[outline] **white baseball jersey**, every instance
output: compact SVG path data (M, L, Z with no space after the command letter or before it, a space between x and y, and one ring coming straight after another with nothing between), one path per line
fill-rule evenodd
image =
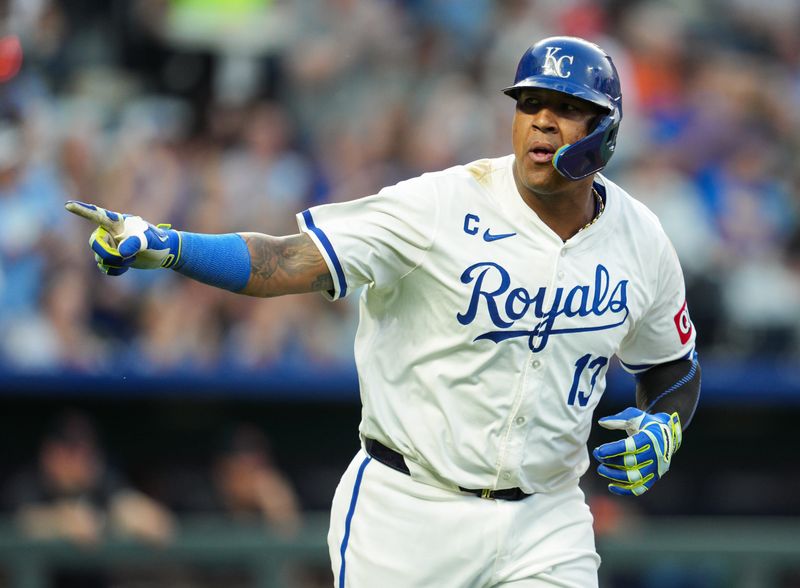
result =
M609 359L616 354L629 372L691 355L695 334L686 309L683 276L675 252L654 214L612 182L598 174L595 186L605 197L605 211L596 222L564 243L523 201L512 178L513 155L482 160L405 181L363 199L314 207L297 215L300 228L311 236L328 264L335 286L329 297L335 300L363 286L355 350L363 407L360 432L404 454L413 478L436 485L499 489L517 487L529 493L554 490L578 479L588 469L587 443L594 409L604 391Z

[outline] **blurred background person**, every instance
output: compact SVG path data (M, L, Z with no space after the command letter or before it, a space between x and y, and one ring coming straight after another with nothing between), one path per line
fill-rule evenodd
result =
M107 532L155 543L167 543L175 531L173 518L163 506L126 483L121 473L107 463L90 419L80 412L67 412L59 417L51 429L45 435L40 446L37 468L20 472L9 486L8 502L15 508L20 526L31 537L47 539L64 538L79 544L91 544L101 541Z
M260 428L250 423L242 421L230 424L217 440L207 461L209 465L205 471L200 471L197 466L186 468L167 476L166 486L167 500L181 516L195 517L225 523L230 528L263 529L265 536L275 534L289 540L296 536L303 523L303 515L300 500L289 478L276 463L269 440ZM293 565L284 566L281 572L283 581L290 588L311 588L318 585L329 586L332 580L327 566ZM195 579L199 586L249 586L247 573L223 569L208 569L202 576Z
M71 411L61 414L42 439L36 467L19 472L7 485L6 506L13 511L21 532L32 538L44 540L65 540L89 549L112 536L125 537L158 545L170 543L175 531L175 522L172 515L164 506L127 484L121 474L108 464L90 419L81 412ZM58 572L54 584L59 587L108 586L106 573Z
M213 491L213 503L210 510L215 511L236 522L248 523L259 522L281 533L294 533L302 521L299 501L287 477L276 466L267 437L256 427L244 422L233 426L223 439L213 461L211 474Z

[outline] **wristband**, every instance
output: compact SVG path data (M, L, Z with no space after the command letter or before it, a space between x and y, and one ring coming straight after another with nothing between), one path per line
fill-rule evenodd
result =
M250 253L244 238L235 233L214 235L185 232L178 232L180 239L180 248L177 260L171 268L181 274L206 284L236 292L245 288L250 277Z

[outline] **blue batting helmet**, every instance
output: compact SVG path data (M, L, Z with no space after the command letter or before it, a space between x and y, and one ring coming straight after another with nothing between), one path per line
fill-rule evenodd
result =
M607 164L614 152L618 128L622 117L622 100L619 77L610 56L596 45L578 37L549 37L531 46L519 61L513 86L503 89L504 93L516 99L524 88L538 88L558 91L594 104L604 109L607 113L598 119L589 135L573 144L561 147L553 157L553 165L561 175L573 180L584 178L603 169Z

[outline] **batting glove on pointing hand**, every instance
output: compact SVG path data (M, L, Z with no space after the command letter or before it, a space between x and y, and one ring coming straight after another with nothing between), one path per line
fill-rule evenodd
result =
M605 428L615 430L625 430L629 436L625 439L601 445L593 451L593 455L600 463L597 473L613 482L607 486L612 493L620 495L641 495L646 491L669 470L672 456L680 447L682 440L682 432L679 415L663 413L649 414L636 408L630 407L615 415L599 419L598 423Z
M100 226L91 234L89 242L101 271L110 275L118 276L124 273L131 267L142 269L169 268L174 266L180 257L181 241L180 235L168 225L154 226L138 216L116 213L91 204L75 201L69 201L64 205L67 210Z

